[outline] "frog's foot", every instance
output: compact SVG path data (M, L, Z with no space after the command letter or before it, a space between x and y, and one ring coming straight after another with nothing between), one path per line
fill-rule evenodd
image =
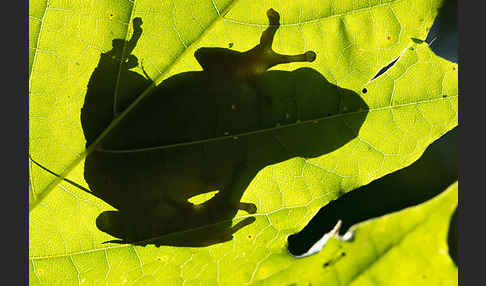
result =
M250 214L252 214L256 213L257 209L256 205L252 203L247 203L239 202L238 205L238 209L243 210Z
M249 51L257 54L256 58L262 63L255 65L255 69L260 72L265 71L272 67L276 65L295 62L313 62L316 58L316 53L312 51L308 51L302 54L296 55L285 55L276 53L272 48L275 33L279 27L279 23L280 17L277 11L270 9L267 12L267 16L269 20L269 25L267 29L262 33L260 40L260 45Z
M304 54L306 58L307 63L308 62L313 62L316 58L316 53L312 51L308 51Z
M123 225L123 220L121 216L119 211L103 211L96 219L96 225L98 229L111 235L118 238L124 238L125 232Z
M235 225L222 231L220 234L218 234L213 238L214 242L219 243L229 241L233 239L233 234L235 233L244 227L256 221L257 220L253 217L248 217L240 221Z
M274 53L272 61L270 66L281 64L297 62L313 62L316 58L316 53L312 51L308 51L304 53L296 55L286 55L275 53Z
M279 24L280 16L278 12L271 8L267 12L267 16L269 20L269 24L272 25L279 26Z

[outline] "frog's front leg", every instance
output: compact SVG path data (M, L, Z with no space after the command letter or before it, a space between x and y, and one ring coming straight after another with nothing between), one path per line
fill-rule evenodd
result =
M267 29L262 33L260 40L260 45L264 47L265 48L269 49L272 47L274 36L280 25L279 20L280 20L280 16L278 12L273 9L269 9L267 12L267 16L269 20L269 25Z
M223 78L229 79L244 80L256 75L263 73L273 66L280 64L296 62L311 62L315 60L316 54L312 51L297 55L287 55L279 54L272 50L272 46L275 34L279 27L280 16L274 9L268 9L267 14L269 25L260 38L260 43L248 51L240 52L224 48L210 47L203 47L197 50L194 55L197 60L205 72L218 76L220 81Z
M249 213L256 213L256 206L251 203L246 203L240 202L240 200L250 183L251 181L256 175L259 169L254 167L248 166L245 162L241 162L234 170L231 179L222 187L220 192L214 197L216 204L226 205L236 210L239 209L247 211Z
M279 22L280 18L279 13L273 9L268 9L267 14L269 25L266 30L262 33L259 44L250 50L243 53L245 59L240 62L241 66L245 64L246 68L242 68L249 76L262 73L276 65L295 62L311 62L315 60L316 54L312 51L307 51L306 53L295 55L287 55L276 53L272 48L274 37L276 32L280 26Z

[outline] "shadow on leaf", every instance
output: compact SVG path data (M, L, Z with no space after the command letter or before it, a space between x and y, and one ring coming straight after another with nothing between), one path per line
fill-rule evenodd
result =
M298 55L281 55L272 50L273 37L279 26L279 14L271 8L267 13L270 25L262 34L259 44L249 51L239 52L222 48L200 48L194 55L204 70L180 73L165 80L150 94L138 102L134 107L102 140L99 146L85 160L85 178L93 194L118 210L102 212L95 221L99 229L119 239L111 242L126 243L141 245L206 246L231 240L236 231L255 221L256 205L250 202L239 202L251 181L263 167L297 157L314 157L328 153L344 145L356 136L367 115L367 106L358 94L331 84L316 69L302 68L292 71L266 71L276 65L299 61L312 63L317 55L311 51ZM129 41L114 39L112 50L101 55L99 64L91 76L81 116L81 121L88 146L92 144L102 131L148 87L153 84L152 80L130 70L138 64L138 59L130 54L142 33L140 17L134 20L134 34ZM193 203L194 198L217 190L216 195ZM236 217L239 209L247 213Z
M304 229L299 232L288 237L288 250L293 255L302 255L308 251L316 241L334 228L338 220L342 221L338 234L342 236L355 224L421 204L437 196L458 179L458 128L456 127L431 144L417 161L411 165L381 178L347 193L335 200L322 207ZM450 220L447 240L451 259L457 264L457 209Z

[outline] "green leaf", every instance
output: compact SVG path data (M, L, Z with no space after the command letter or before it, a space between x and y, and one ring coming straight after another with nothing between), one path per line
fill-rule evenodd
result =
M260 1L196 1L159 2L147 1L123 2L104 1L93 3L83 1L66 3L33 1L30 6L29 51L29 151L32 158L54 172L86 187L83 162L87 152L80 117L89 79L98 62L100 53L109 51L115 38L128 40L132 33L131 21L136 17L142 17L144 33L132 54L143 61L147 73L158 83L177 73L201 69L193 55L198 47L226 47L233 42L232 49L243 51L254 47L267 24L265 12L270 6L281 13L281 26L275 38L274 49L281 53L294 54L312 50L318 54L313 63L296 63L274 68L292 70L302 67L312 67L332 83L361 95L369 108L367 116L356 137L340 148L313 159L296 158L264 168L254 179L241 200L256 203L258 210L255 222L236 233L232 241L203 248L186 248L101 244L114 238L97 229L94 222L101 212L112 209L108 204L61 180L30 161L29 195L30 213L29 233L30 277L33 284L105 283L119 285L125 282L135 282L144 285L168 282L195 283L200 279L228 284L235 281L254 282L260 265L269 264L281 269L293 259L286 252L286 236L300 230L321 206L345 193L410 164L419 158L427 146L457 124L457 66L436 56L425 43L417 43L411 38L424 39L442 1L399 0L395 1L338 1L326 3L319 1L309 5L307 1L264 3ZM384 74L370 82L378 70L400 56L400 60ZM330 122L351 122L354 113L324 119ZM248 215L238 212L234 224Z
M271 264L261 266L255 277L262 277L264 285L289 285L293 283L300 285L412 285L458 285L458 269L449 256L447 240L451 216L456 208L458 199L458 183L456 182L435 198L421 204L378 218L369 220L353 226L355 233L355 238L353 242L342 242L336 239L332 238L321 252L315 255L287 263L278 268Z

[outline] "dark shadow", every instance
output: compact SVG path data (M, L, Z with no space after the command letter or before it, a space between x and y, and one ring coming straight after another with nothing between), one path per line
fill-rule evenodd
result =
M152 81L135 72L129 70L139 65L138 58L131 54L142 34L142 21L139 17L133 20L134 31L130 40L116 39L112 41L112 50L101 54L98 65L92 74L88 83L87 91L83 107L81 111L81 122L86 141L86 146L90 145L119 113L125 109L128 105L150 85ZM117 83L119 87L116 90ZM117 95L115 99L115 91Z
M448 233L448 238L447 238L449 250L449 254L451 258L454 262L457 267L458 263L458 209L457 206L452 216Z
M331 84L316 69L302 68L292 71L266 71L273 66L297 61L312 62L317 56L311 51L298 55L281 55L271 49L274 34L279 26L279 14L271 8L267 13L270 25L262 34L259 44L249 51L239 52L223 48L200 48L194 55L204 70L177 74L163 81L152 93L137 104L102 141L100 146L87 157L85 163L85 178L93 194L118 210L101 212L96 222L99 229L119 239L113 242L143 245L205 246L231 240L233 233L256 220L250 215L258 211L254 203L239 201L249 184L261 168L298 156L305 157L320 156L341 147L356 136L367 115L367 106L358 94ZM114 50L101 55L100 62L91 77L81 119L88 146L107 127L110 122L152 82L129 69L134 67L127 62L138 62L128 53L123 53L114 45ZM216 195L202 203L194 204L190 201L193 197L218 189ZM132 47L141 35L141 29L139 24L132 38L125 46ZM122 66L120 74L118 94L124 100L113 99L120 62ZM232 227L238 209L249 214ZM122 55L120 61L115 61L106 54Z
M401 210L407 207L421 203L437 195L458 179L458 126L429 146L420 159L412 165L355 190L334 201L322 208L302 231L288 237L288 251L294 255L301 255L307 252L311 246L334 227L338 219L343 219L340 234L344 234L350 226L365 220ZM437 55L453 62L457 62L458 46L457 11L457 0L446 0L444 4L439 10L438 14L425 40ZM449 252L452 259L457 266L457 208L451 219L448 238ZM412 38L415 43L422 43L423 40ZM381 70L376 77L385 71ZM389 65L394 65L394 61Z
M456 127L428 147L420 159L410 166L388 175L369 184L347 193L322 208L302 231L288 237L289 252L295 255L303 255L318 240L326 233L333 229L339 219L343 221L339 232L342 236L353 225L360 222L404 209L424 202L438 195L458 179L458 166L457 162L458 154L458 128ZM453 233L449 232L449 243L454 242ZM454 245L449 244L449 249L457 249Z
M447 60L457 63L458 61L458 27L457 22L458 4L458 0L446 0L438 11L438 15L434 21L425 40L428 43L435 54Z

